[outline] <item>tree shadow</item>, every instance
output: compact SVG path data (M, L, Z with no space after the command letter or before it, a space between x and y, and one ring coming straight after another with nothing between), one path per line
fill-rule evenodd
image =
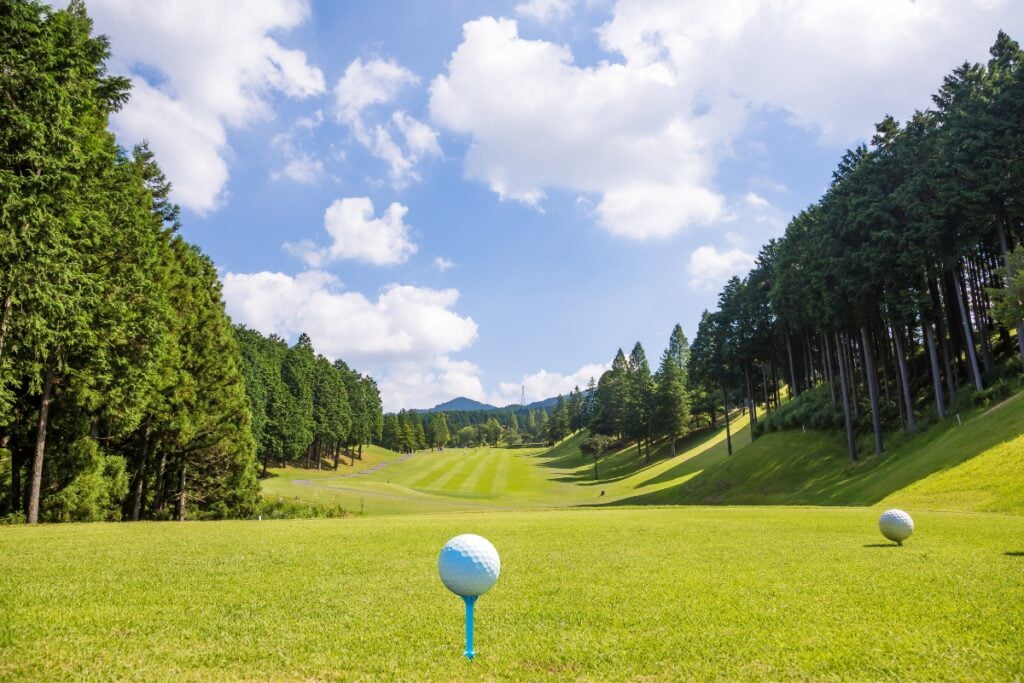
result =
M904 439L895 447L877 456L864 454L856 464L847 460L841 432L807 432L787 431L766 434L739 450L734 456L710 463L680 484L616 500L613 505L733 504L738 505L874 505L893 493L943 470L949 470L1024 433L1024 410L1013 412L1002 408L1002 416L993 422L991 417L970 417L961 427L954 421L945 421ZM670 476L680 476L695 465L684 461L672 469L654 478L663 481ZM1024 394L1019 394L1008 403L1024 407ZM926 451L931 457L903 457L909 454L917 456Z
M1024 551L1008 551L1004 553L1005 556L1016 557L1024 557Z

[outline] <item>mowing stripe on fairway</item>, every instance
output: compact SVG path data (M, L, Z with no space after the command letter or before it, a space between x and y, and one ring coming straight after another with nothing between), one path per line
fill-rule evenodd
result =
M499 470L504 467L509 456L507 452L503 452L499 458L492 461L489 468L485 471L482 477L475 483L475 487L480 493L492 496L500 495L505 489L495 487L495 481Z
M507 457L507 454L501 452L483 457L479 465L462 481L461 485L464 490L483 495L491 495L490 488L481 484L481 482L489 473L493 479L492 473L498 466L500 461Z
M472 455L465 455L459 460L447 463L447 468L443 469L426 486L418 482L413 486L416 488L428 488L432 490L443 491L447 483L460 473L475 466L476 465Z

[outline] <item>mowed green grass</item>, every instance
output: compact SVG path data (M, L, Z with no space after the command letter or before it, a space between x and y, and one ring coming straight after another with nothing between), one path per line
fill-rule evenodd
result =
M841 434L790 431L768 434L737 451L733 458L719 458L691 478L673 480L676 485L621 498L614 502L625 504L745 504L768 505L902 505L929 509L1024 514L1024 393L995 406L966 416L961 427L951 418L899 443L879 456L862 454L860 463L850 463ZM683 460L676 471L685 471L687 460Z
M593 461L579 451L586 433L578 433L550 449L452 449L442 453L424 450L404 459L375 447L375 457L386 465L360 476L289 469L264 482L264 493L305 501L341 504L350 510L374 516L382 514L563 507L567 506L736 504L753 505L892 505L937 510L1024 514L1024 393L993 407L964 414L962 426L950 418L913 436L905 435L879 457L865 452L858 463L849 462L841 434L793 431L767 434L751 442L747 416L733 415L733 457L727 454L725 429L704 429L678 441L676 457L671 457L667 441L657 443L651 458L631 446L604 455L598 465L599 478L595 479Z
M372 447L378 462L385 463L378 469L351 476L351 472L342 467L336 472L315 472L299 469L270 470L273 476L263 481L263 494L308 502L338 504L354 512L370 515L500 509L558 504L560 489L571 489L552 480L549 473L537 467L537 456L544 448L495 448L449 449L445 451L419 451L405 458L392 453L386 461L383 454L390 453L378 447Z
M918 532L901 548L886 544L877 531L878 508L651 507L646 508L467 513L305 521L67 525L0 529L0 680L178 680L662 680L685 679L1014 680L1024 676L1024 517L912 511ZM502 575L496 587L477 603L477 661L462 659L462 603L437 580L436 557L446 539L468 531L491 538L503 557Z

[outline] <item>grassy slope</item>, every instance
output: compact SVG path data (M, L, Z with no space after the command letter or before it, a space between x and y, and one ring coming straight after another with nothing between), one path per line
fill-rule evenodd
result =
M991 410L967 420L962 427L950 420L907 440L879 457L867 457L855 465L847 460L841 438L832 434L787 432L765 435L729 459L717 463L680 486L622 499L620 503L637 504L695 503L845 505L900 504L922 508L971 511L992 511L1024 514L1024 393Z
M419 451L407 459L374 446L374 454L390 454L388 464L353 477L350 471L330 472L311 477L303 470L276 471L283 476L264 480L264 493L303 501L336 504L371 515L526 507L541 505L558 498L542 471L534 466L533 456L542 449L449 449L445 452Z
M907 439L880 457L867 457L853 465L846 458L841 437L837 434L788 432L767 434L751 444L746 417L733 420L734 457L727 457L724 430L703 430L677 443L678 456L670 457L667 441L657 444L650 462L632 446L604 456L599 463L599 480L594 479L593 462L578 451L585 434L577 434L551 449L452 449L444 453L421 452L404 461L381 449L373 449L368 457L392 463L359 477L340 477L334 472L310 473L300 470L278 471L281 476L264 481L264 492L308 501L336 503L371 515L585 505L658 504L903 505L911 508L1024 513L1024 397L1023 393L993 409L966 417L963 427L950 420Z
M352 680L361 679L444 680L800 679L1010 680L1024 676L1020 650L1024 597L1024 517L917 513L918 533L902 548L879 545L875 511L860 509L687 507L470 513L310 521L114 524L0 528L0 680ZM477 661L462 660L462 604L442 587L436 576L436 553L447 538L468 530L489 536L503 555L502 579L477 605Z

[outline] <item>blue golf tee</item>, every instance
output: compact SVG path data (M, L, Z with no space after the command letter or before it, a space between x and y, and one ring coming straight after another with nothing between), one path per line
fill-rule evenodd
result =
M478 596L462 596L466 607L466 642L465 657L471 661L474 659L475 654L473 646L473 634L474 606Z

